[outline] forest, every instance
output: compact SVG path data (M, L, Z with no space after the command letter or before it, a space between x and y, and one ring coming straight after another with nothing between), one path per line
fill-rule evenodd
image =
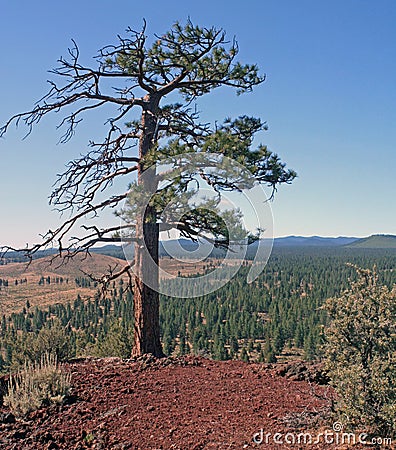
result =
M180 355L192 353L216 359L241 359L245 361L273 362L296 358L311 360L320 359L323 340L322 331L327 322L326 312L322 307L326 299L339 295L357 275L354 266L366 268L376 267L381 282L390 287L396 283L396 253L393 249L317 248L278 247L274 249L266 268L256 281L248 285L246 279L249 268L249 261L245 262L235 277L222 288L208 295L189 299L161 296L160 306L161 339L166 355ZM32 307L29 303L19 312L1 316L0 333L0 366L2 373L14 368L27 360L37 360L51 347L60 360L86 356L109 356L130 357L133 340L133 294L123 279L113 282L105 297L98 291L93 298L83 301L79 296L72 302L55 304L46 308ZM78 285L90 282L82 277L73 281Z

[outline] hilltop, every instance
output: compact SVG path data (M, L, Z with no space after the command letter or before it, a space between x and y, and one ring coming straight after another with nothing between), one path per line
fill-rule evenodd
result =
M272 439L266 444L258 445L253 443L253 436L262 430L266 433L288 435L311 431L314 440L321 429L332 431L328 415L332 393L327 386L321 386L315 382L316 369L308 369L302 364L293 367L258 364L249 364L239 361L215 361L193 356L159 360L147 355L135 361L115 358L97 359L88 359L68 364L65 369L72 373L73 394L65 405L41 409L16 422L4 407L0 412L0 447L5 450L18 448L26 450L65 449L100 449L183 450L214 449L290 448L290 445L275 445ZM334 448L322 443L309 445L313 449Z
M280 237L274 239L274 246L285 246L308 247L337 247L349 244L359 239L355 237L330 237L312 236L308 237L300 236L288 236L286 237Z
M365 238L359 239L353 242L345 246L349 248L384 249L396 249L396 235L387 235L379 234L377 235L373 235Z

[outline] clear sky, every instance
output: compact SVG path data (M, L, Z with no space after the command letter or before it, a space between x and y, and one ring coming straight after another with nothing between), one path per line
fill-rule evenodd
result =
M259 138L299 173L299 177L292 185L280 188L273 204L275 235L365 236L376 233L396 234L396 26L396 2L392 0L298 0L246 0L242 2L203 0L198 2L174 1L93 0L60 2L44 0L38 2L2 0L1 4L0 27L1 50L0 65L0 124L13 114L29 109L47 90L48 70L56 66L56 60L66 53L72 38L77 40L85 62L102 46L116 41L115 37L129 26L139 30L144 16L148 22L147 34L165 32L175 20L184 21L189 15L196 24L223 27L230 37L236 35L240 48L240 61L258 63L268 80L251 94L238 97L230 90L206 97L199 104L206 118L221 120L225 117L246 114L259 116L269 124L269 130ZM22 245L38 240L39 234L58 223L57 216L48 205L47 199L56 176L70 158L82 152L96 125L88 122L79 131L77 138L65 146L57 145L56 117L42 122L28 139L22 141L24 129L12 130L0 142L0 203L1 207L0 244Z

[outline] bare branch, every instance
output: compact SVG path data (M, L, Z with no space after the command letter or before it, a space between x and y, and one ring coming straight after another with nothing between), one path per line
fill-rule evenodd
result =
M100 277L96 277L92 274L81 271L92 280L99 283L102 287L101 289L103 297L105 295L111 282L119 278L123 275L128 275L128 287L132 292L133 285L131 267L135 264L134 260L133 260L122 268L123 269L117 270L118 266L113 267L109 266L108 272L104 274Z

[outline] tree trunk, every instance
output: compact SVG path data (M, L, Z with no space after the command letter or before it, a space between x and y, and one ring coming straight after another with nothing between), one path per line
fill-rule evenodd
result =
M131 356L136 357L146 353L151 353L158 358L164 356L160 340L159 308L158 277L158 271L159 257L158 253L159 239L159 227L156 221L155 209L148 206L138 215L136 226L136 235L138 239L135 246L134 306L134 343ZM143 132L139 145L139 158L143 158L151 148L154 142L157 119L155 114L159 103L148 99L147 106L143 111L141 121ZM155 193L158 183L156 178L155 167L148 169L140 161L138 173L138 184L143 187L145 192Z
M134 344L132 352L132 356L136 357L146 353L151 353L157 357L162 357L163 353L160 341L159 306L159 295L156 287L158 284L158 252L159 230L158 224L147 221L149 214L146 214L140 225L143 231L144 241L143 248L138 244L136 245L135 256L134 297L134 316L135 320L134 331Z

